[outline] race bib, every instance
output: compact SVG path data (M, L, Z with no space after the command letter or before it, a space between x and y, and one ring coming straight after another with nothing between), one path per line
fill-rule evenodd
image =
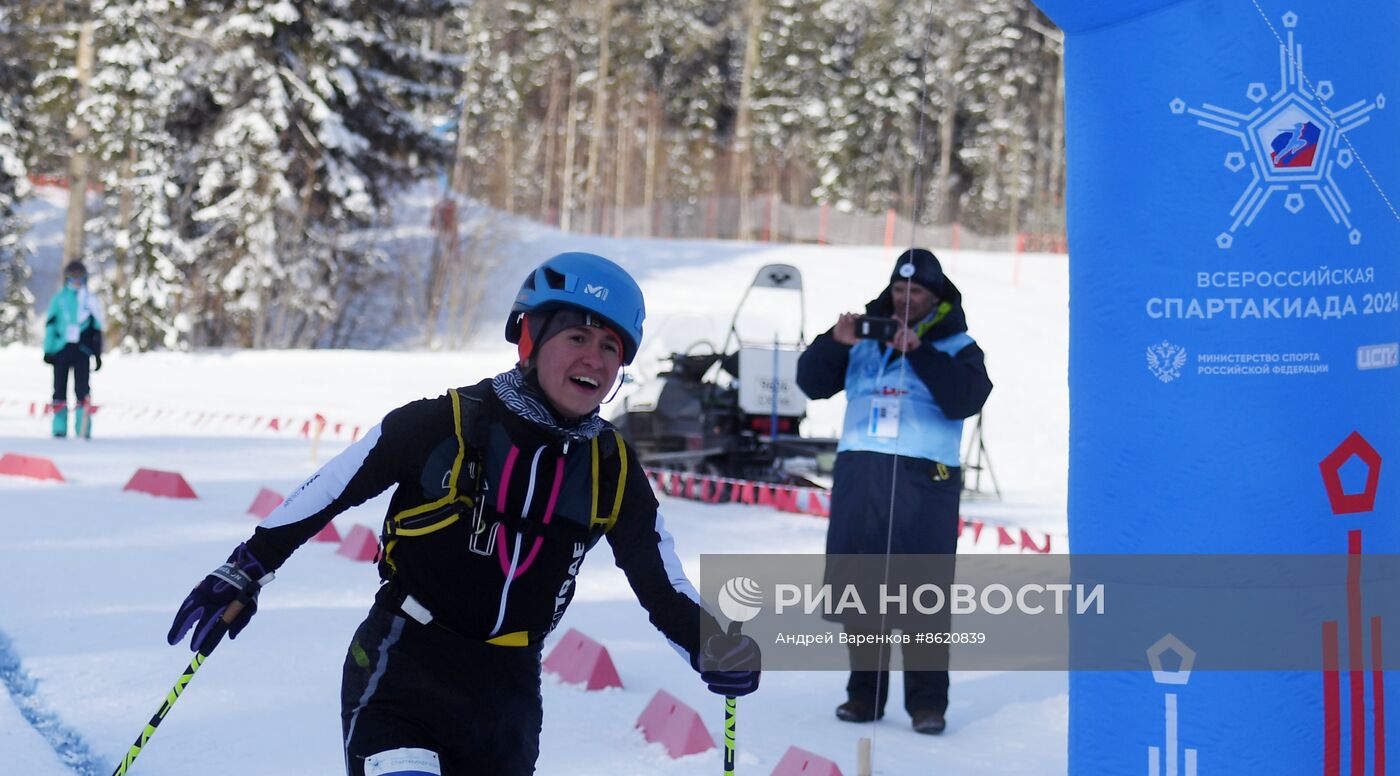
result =
M366 776L440 776L441 772L438 754L429 750L416 748L402 748L379 753L366 758L364 772Z
M872 400L868 435L877 438L898 438L900 411L900 405L897 397L880 397Z

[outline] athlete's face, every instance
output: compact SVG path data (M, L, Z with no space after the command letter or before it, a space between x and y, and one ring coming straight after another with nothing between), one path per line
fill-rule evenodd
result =
M535 362L541 387L556 411L566 418L577 418L590 414L599 407L616 378L622 362L622 351L618 338L606 329L584 325L569 328L546 340L535 355Z

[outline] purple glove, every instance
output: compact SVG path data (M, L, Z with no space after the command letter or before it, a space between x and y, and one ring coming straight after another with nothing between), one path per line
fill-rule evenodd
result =
M245 606L228 626L227 635L233 639L244 628L256 610L256 599L262 585L271 580L271 575L243 544L239 544L230 555L227 562L209 575L186 597L176 614L167 638L169 644L176 645L194 626L194 635L190 642L191 651L202 651L206 640L215 629L229 604L236 600L242 600Z
M759 686L761 662L761 654L758 644L752 638L742 635L713 635L706 640L696 663L701 672L700 676L712 693L732 697L740 697L754 692Z

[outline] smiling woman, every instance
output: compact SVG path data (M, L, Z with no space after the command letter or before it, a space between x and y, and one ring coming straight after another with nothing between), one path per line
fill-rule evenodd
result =
M618 334L594 316L563 309L550 319L581 317L582 321L541 343L527 368L535 369L539 385L554 410L565 419L581 418L597 410L608 390L615 381L621 366L621 340Z
M645 475L625 439L596 412L623 364L636 356L645 316L641 290L626 271L598 255L566 252L541 264L523 284L506 325L506 340L519 345L519 365L491 379L400 407L298 488L183 603L168 636L173 645L193 629L191 648L202 649L207 629L237 600L247 604L228 632L234 638L252 616L258 591L296 550L339 513L393 487L394 491L382 531L381 585L374 605L354 636L343 670L341 708L348 776L500 774L507 776L534 773L541 729L540 648L570 604L585 554L605 538L649 618L714 692L728 696L747 695L759 686L759 650L752 638L724 635L686 580Z

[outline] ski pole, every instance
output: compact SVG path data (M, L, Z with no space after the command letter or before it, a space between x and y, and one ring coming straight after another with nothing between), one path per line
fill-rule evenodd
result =
M733 696L725 696L725 707L723 771L724 776L734 776L737 756L736 737L737 698ZM732 621L728 628L727 635L732 637L740 635L740 622Z
M194 675L226 634L231 623L245 607L245 598L241 596L226 607L225 612L215 624L198 648L188 666L167 695L161 706L131 746L111 776L123 776L128 773L134 762L159 725L179 698Z

